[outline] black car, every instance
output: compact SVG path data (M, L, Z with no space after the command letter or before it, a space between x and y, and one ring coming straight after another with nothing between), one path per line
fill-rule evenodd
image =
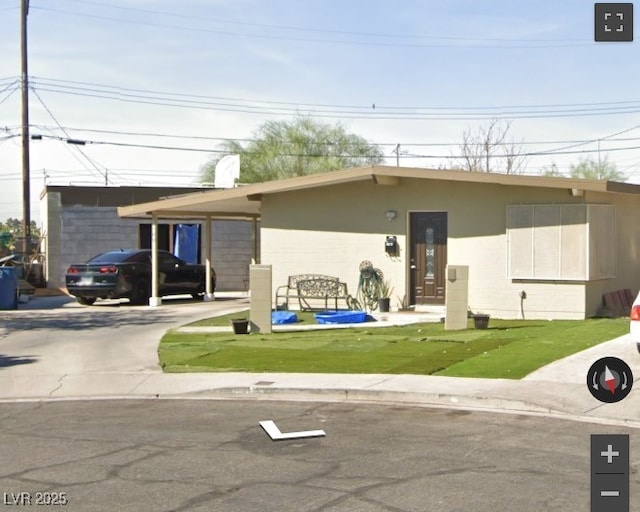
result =
M129 298L132 304L147 304L151 293L151 251L143 249L120 249L99 254L84 264L74 264L67 269L65 278L68 292L75 297L80 304L91 305L99 298ZM159 250L158 254L159 270L159 295L191 294L195 298L202 297L205 292L205 265L189 264L167 251ZM212 291L215 289L216 275L211 269Z

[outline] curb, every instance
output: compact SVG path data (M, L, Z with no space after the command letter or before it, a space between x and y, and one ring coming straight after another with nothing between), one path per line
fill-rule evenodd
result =
M385 390L368 390L349 388L321 389L286 388L271 388L251 386L236 386L238 387L215 388L173 394L167 393L113 394L28 397L0 398L0 403L44 403L76 401L144 400L231 400L315 402L344 403L396 406L443 409L484 413L520 415L549 418L575 422L640 429L640 420L607 418L563 411L521 400L506 398L492 398L485 396L467 396L439 393L427 393Z
M174 395L157 395L153 398L166 399L236 400L240 399L255 400L280 401L284 400L310 402L357 403L376 405L403 405L411 407L436 408L495 413L536 416L580 422L640 429L640 420L604 418L570 413L520 400L502 398L474 397L455 395L383 390L337 389L267 388L250 386L251 387L237 387L219 388Z

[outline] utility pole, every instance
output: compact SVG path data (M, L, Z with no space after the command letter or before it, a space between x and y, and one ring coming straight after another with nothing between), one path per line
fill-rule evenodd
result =
M31 234L30 191L29 122L28 89L28 67L27 38L27 20L29 5L29 0L21 0L20 18L21 24L21 89L22 97L21 101L22 115L22 168L23 202L23 217L22 221L23 233L23 240L22 253L28 253L30 249Z
M396 146L395 150L393 151L396 155L396 166L399 167L400 165L400 145L399 142Z

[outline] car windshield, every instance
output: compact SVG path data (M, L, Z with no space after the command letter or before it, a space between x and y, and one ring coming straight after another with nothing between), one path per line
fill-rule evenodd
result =
M96 263L100 264L105 263L117 263L125 261L129 258L136 253L129 251L112 251L100 254L89 260L88 263Z

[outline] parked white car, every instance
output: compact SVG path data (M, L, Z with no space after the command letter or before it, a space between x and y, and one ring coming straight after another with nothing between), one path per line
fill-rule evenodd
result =
M636 345L639 352L640 352L640 292L635 299L632 306L630 314L630 330L631 338Z

